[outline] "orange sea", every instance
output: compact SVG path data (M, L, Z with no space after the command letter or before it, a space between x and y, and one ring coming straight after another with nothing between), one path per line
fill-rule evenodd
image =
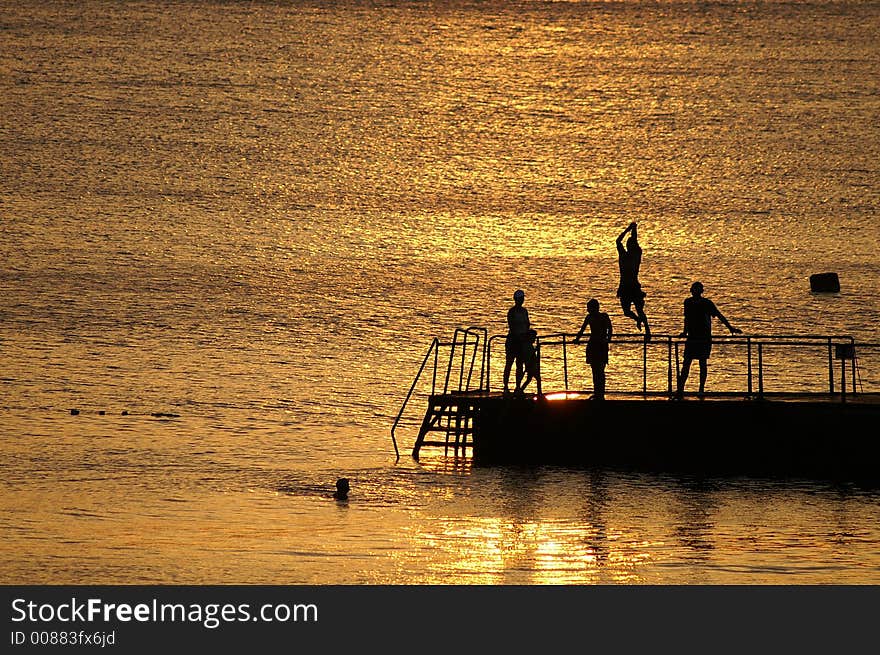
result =
M434 452L416 464L408 455L421 406L416 403L402 430L403 457L396 462L389 430L431 339L474 324L502 334L513 290L523 288L533 324L542 333L577 331L587 299L596 296L620 333L636 331L617 305L616 235L635 220L644 252L641 276L654 333L678 334L689 285L697 279L728 318L748 334L842 334L880 344L880 74L880 4L873 2L239 2L42 2L0 2L0 530L0 583L539 584L880 584L880 491L841 481L696 478L572 468L482 468ZM767 385L821 388L825 371L781 353L768 355ZM741 383L720 354L713 359L708 388L724 391ZM863 351L860 377L866 389L880 390L880 350ZM841 293L811 294L810 274L837 271ZM352 480L347 504L330 498L337 476ZM608 386L627 382L612 353Z

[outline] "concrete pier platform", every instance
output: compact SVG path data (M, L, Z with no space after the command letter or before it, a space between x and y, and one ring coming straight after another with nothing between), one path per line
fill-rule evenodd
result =
M538 396L510 397L498 393L472 392L447 395L445 404L470 421L470 436L474 465L523 464L606 465L652 470L860 478L880 479L880 394L860 394L843 397L837 394L777 394L759 399L734 395L685 396L681 401L661 396L611 394L601 401L591 400L586 393L570 392Z

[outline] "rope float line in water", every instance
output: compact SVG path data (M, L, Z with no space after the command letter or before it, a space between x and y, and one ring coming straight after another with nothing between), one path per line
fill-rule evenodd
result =
M181 415L173 413L159 412L155 412L140 414L133 414L127 410L123 410L120 414L122 416L135 416L139 415L146 416L150 416L158 418L179 418ZM76 416L81 414L81 410L72 407L69 411L70 415ZM108 413L104 410L97 410L97 415L105 416Z

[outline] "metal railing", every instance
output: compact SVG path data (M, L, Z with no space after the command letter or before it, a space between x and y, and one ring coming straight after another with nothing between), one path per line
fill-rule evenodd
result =
M859 344L857 349L855 339L848 335L725 335L712 338L712 344L729 344L738 345L745 348L746 387L743 391L746 395L761 397L765 392L765 370L764 359L765 351L774 348L823 349L822 365L827 367L828 394L838 393L835 384L835 362L840 361L839 391L843 399L847 393L847 377L850 376L850 393L856 393L858 371L856 351L863 348L873 348L876 344ZM611 342L612 348L631 346L639 348L641 388L643 394L656 393L673 394L680 374L682 355L681 347L686 341L685 337L674 335L655 334L647 341L642 334L622 334L614 336ZM543 367L546 360L542 355L548 348L557 347L562 350L562 378L565 391L570 391L569 376L569 349L575 345L574 334L566 333L556 333L537 337L537 349L543 380L548 373ZM665 389L650 389L648 384L649 354L658 349L665 350ZM493 345L499 340L505 339L505 335L493 335L488 341L487 368L491 367ZM491 391L491 379L487 369L485 390ZM581 346L587 342L582 337Z
M737 365L745 368L745 388L734 393L761 399L767 393L765 357L768 351L779 348L792 348L803 351L820 350L819 367L827 371L827 389L830 396L839 393L843 403L848 395L856 394L861 383L858 352L880 350L880 344L856 342L850 335L720 335L712 338L712 344L736 346L744 350L744 358ZM431 395L463 392L491 392L492 347L500 340L504 340L507 335L489 335L484 327L456 328L450 341L432 340L391 428L391 434L397 460L400 456L395 433L425 371L431 369ZM681 347L687 339L677 335L654 334L648 342L641 334L618 334L611 341L613 360L628 363L636 359L641 385L641 393L645 395L674 395L681 370ZM536 347L542 381L546 381L549 371L544 369L549 360L541 355L552 349L561 349L561 374L564 390L570 392L570 351L573 346L586 344L586 338L576 345L572 333L556 333L538 336ZM658 350L665 368L664 375L649 376L649 363L657 361ZM449 349L442 380L437 380L442 370L440 352ZM638 349L637 358L621 353L620 346ZM665 379L665 385L651 388L648 380ZM817 356L813 352L811 372L815 370ZM623 379L634 379L635 375L622 375ZM622 392L609 386L608 392ZM480 380L475 381L478 367ZM502 349L501 361L505 360Z

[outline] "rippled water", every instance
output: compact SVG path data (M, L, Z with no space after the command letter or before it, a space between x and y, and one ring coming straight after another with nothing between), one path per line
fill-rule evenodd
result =
M551 468L480 468L440 455L395 463L389 429L431 338L471 324L501 333L512 289L523 287L533 323L544 333L576 331L587 298L598 297L620 331L634 331L615 305L615 236L636 219L645 253L642 276L654 332L677 334L688 286L698 278L732 323L752 334L846 334L878 343L880 91L877 63L880 8L876 3L410 2L367 3L22 2L0 6L0 307L2 471L0 568L4 582L537 583L877 583L880 579L880 497L874 488L793 480L708 480ZM768 384L823 384L789 369L788 354L768 355ZM810 273L838 271L842 293L826 296L809 293ZM714 356L709 387L724 389L741 382ZM864 351L864 384L880 384L880 355ZM340 474L353 480L348 504L329 497ZM610 380L624 385L626 372L611 362Z

